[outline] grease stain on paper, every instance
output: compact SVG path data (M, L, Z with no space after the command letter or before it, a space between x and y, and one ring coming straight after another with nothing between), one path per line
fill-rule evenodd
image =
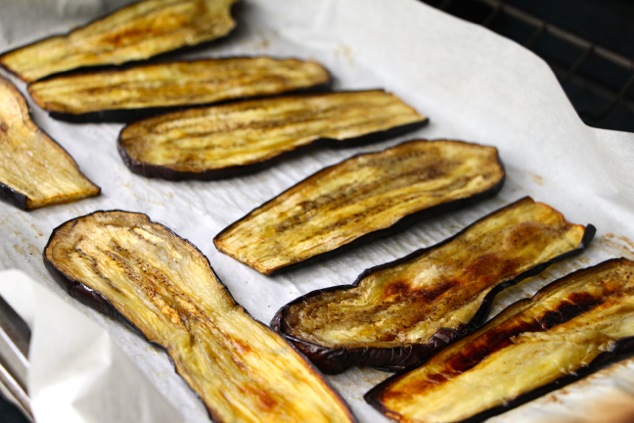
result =
M529 175L534 183L539 186L542 187L545 185L545 182L543 177L537 174L530 172L528 172Z
M617 254L627 258L634 261L634 242L626 236L619 235L612 233L606 233L599 238L600 243L602 244L610 250L615 250L618 252Z
M344 44L339 44L335 49L335 56L340 57L345 61L346 61L348 65L353 65L355 64L354 57L352 50L350 47Z

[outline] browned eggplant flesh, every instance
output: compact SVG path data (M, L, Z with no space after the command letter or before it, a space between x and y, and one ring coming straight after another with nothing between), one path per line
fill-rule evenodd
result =
M79 122L100 121L130 121L144 115L171 108L215 103L229 100L270 95L328 85L330 78L328 71L316 62L293 59L278 59L267 57L239 57L233 58L168 62L152 64L137 65L117 70L107 70L60 75L30 84L29 91L35 102L44 109L50 112L52 117Z
M558 212L547 205L524 198L481 219L453 237L433 247L422 249L399 260L367 270L353 284L312 292L283 307L275 316L272 326L283 334L325 373L338 373L353 365L367 365L395 371L419 365L433 350L484 323L494 297L499 291L539 272L553 262L581 251L592 239L594 228L570 223Z
M101 18L63 35L56 35L0 55L0 64L27 82L34 81L50 75L79 68L121 64L127 62L144 60L159 54L217 39L226 35L234 28L235 22L231 15L231 7L237 0L142 0L117 10Z
M151 118L130 124L122 130L119 139L119 150L124 161L132 171L148 176L172 179L211 179L259 169L280 156L321 140L328 140L333 144L345 145L381 140L425 125L427 119L394 95L380 90L370 90L287 96L247 101L204 108L191 109Z
M146 215L121 211L101 211L66 222L55 229L44 251L45 264L71 294L103 311L109 310L125 319L135 327L151 342L166 348L177 371L204 402L212 418L218 422L303 422L355 421L346 405L314 367L279 335L253 318L236 303L227 289L216 276L207 259L197 248L162 225L151 221Z
M417 219L460 207L494 195L498 192L504 182L504 171L495 148L453 140L413 140L379 152L359 155L319 171L251 212L219 233L213 241L219 250L265 274L270 274L280 269L331 253L336 250L402 228Z
M415 370L390 378L366 394L366 400L385 415L401 422L435 422L480 421L586 375L603 365L618 358L634 347L634 262L624 259L612 259L566 276L546 286L531 299L521 300L511 305L479 330L448 346Z
M7 80L0 76L0 198L4 198L22 209L29 210L56 204L66 203L101 194L100 188L87 179L80 171L76 163L66 151L35 124L32 120L24 96Z

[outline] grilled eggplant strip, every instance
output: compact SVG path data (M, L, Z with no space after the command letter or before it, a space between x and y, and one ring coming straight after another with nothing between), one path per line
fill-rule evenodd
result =
M63 35L56 35L0 55L0 64L28 83L50 75L79 68L120 64L132 61L140 61L162 53L207 42L225 36L234 28L235 24L230 12L231 7L236 0L144 0L122 8L104 17Z
M320 141L343 145L377 141L415 129L425 124L428 120L394 95L380 90L371 90L277 97L182 111L156 117L133 123L123 129L119 137L119 151L125 163L132 171L146 176L170 179L211 179L235 175L259 169L284 155Z
M80 171L76 163L66 151L35 124L32 120L24 97L8 80L0 77L0 198L6 199L25 211L56 204L66 203L101 194L100 188L87 179Z
M273 422L288 421L355 421L345 404L314 367L276 333L254 319L237 303L214 273L207 259L198 249L163 226L149 220L146 215L121 211L95 212L70 221L55 229L45 249L44 260L49 269L66 287L70 293L102 310L118 313L140 331L151 342L161 346L167 350L178 372L201 398L215 421Z
M504 171L495 148L451 140L414 140L380 152L358 155L314 174L248 214L219 233L214 240L216 247L222 252L250 266L263 274L270 274L280 269L328 254L338 249L384 234L389 230L398 230L417 219L460 207L494 195L500 190L504 180Z
M30 84L29 91L35 102L50 113L52 117L76 122L113 121L126 122L180 106L190 106L208 104L235 99L264 96L328 85L331 79L328 71L316 62L293 59L276 59L268 57L237 57L233 58L170 62L130 66L124 69L106 70L62 75L49 78Z
M632 351L634 343L634 262L624 259L614 259L573 273L546 286L531 299L521 300L511 305L481 329L445 348L420 367L407 373L390 378L367 393L365 397L370 404L389 417L402 422L433 422L480 421L586 375L627 350ZM483 389L483 381L495 381L488 384Z
M590 243L595 231L591 224L588 228L567 222L561 214L547 205L525 198L483 218L449 239L435 246L419 250L399 260L369 269L360 276L354 284L315 291L297 299L280 309L273 320L272 327L283 334L318 367L326 373L338 373L353 365L366 365L397 371L420 365L431 353L455 338L473 330L484 322L494 298L502 290L540 272L554 262L580 252Z

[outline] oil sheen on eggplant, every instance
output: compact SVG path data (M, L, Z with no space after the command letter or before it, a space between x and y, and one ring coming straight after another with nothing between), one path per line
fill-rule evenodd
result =
M431 358L422 366L409 372L389 378L366 394L366 400L385 415L401 422L465 422L480 421L580 378L634 348L634 262L624 259L612 259L595 266L575 272L546 286L531 299L521 300L511 305L479 330L452 344Z
M449 239L435 246L419 250L401 259L365 271L354 284L315 291L297 299L282 308L273 319L272 327L283 334L325 373L337 373L355 365L366 365L396 371L419 365L430 354L453 339L484 323L493 300L499 291L541 271L553 262L579 252L591 241L595 229L567 222L561 214L547 205L525 198L483 218Z
M4 198L22 209L29 210L56 204L66 203L101 194L100 188L87 179L80 171L76 163L68 153L33 122L30 116L28 107L22 94L7 80L0 76L0 198Z
M213 40L226 35L234 28L235 22L231 15L231 7L237 0L142 0L117 10L106 16L89 23L66 34L53 36L0 55L0 64L27 82L37 80L46 76L78 68L121 64L126 62L143 60L159 54Z
M380 90L370 90L285 96L180 111L132 123L123 129L119 137L119 151L125 163L132 171L146 176L173 179L210 179L235 175L261 168L283 155L320 141L342 146L364 142L378 141L420 127L428 120L394 95Z
M269 95L327 85L331 79L328 71L316 62L293 59L278 59L267 57L238 57L230 58L167 62L130 66L122 69L85 72L56 76L30 84L29 91L35 102L44 109L50 112L52 117L78 122L101 121L130 121L146 114L180 106L189 106L215 103L228 100Z
M319 171L251 212L219 233L214 240L215 246L221 251L264 274L270 274L280 269L331 253L341 248L400 229L417 219L460 207L494 195L501 189L505 175L496 148L452 140L413 140L379 152L359 155Z
M141 332L149 341L167 349L177 371L204 402L212 418L218 422L355 421L345 404L314 367L279 335L253 318L238 304L216 276L205 256L189 242L181 238L162 225L150 221L146 215L121 211L100 211L67 222L55 229L45 249L44 260L48 268L73 295L103 311L113 309Z

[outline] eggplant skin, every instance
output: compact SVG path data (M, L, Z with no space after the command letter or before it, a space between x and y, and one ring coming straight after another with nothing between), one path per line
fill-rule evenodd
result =
M500 291L542 271L551 264L581 252L589 245L595 233L593 225L585 226L568 223L560 213L548 206L526 197L480 219L453 236L434 246L420 249L400 259L365 270L353 284L313 291L283 306L272 319L271 327L281 333L325 373L335 374L357 365L373 366L389 371L400 371L418 366L429 356L451 341L472 331L485 322L494 299Z
M591 267L579 270L545 286L531 299L523 299L509 306L480 329L458 340L433 356L419 368L390 377L365 394L366 401L385 415L399 422L479 422L580 379L632 352L634 348L634 315L631 311L634 304L634 262L623 258L608 260Z
M82 174L73 158L54 140L33 122L26 101L20 92L7 80L0 76L0 199L7 201L24 210L31 210L53 205L66 203L100 195L101 189Z
M215 40L230 33L236 25L231 15L231 7L238 0L143 0L121 8L103 17L63 35L56 35L7 52L0 55L0 65L28 83L53 74L61 73L80 68L122 64L128 62L144 60L157 55Z
M74 297L98 310L129 324L150 342L167 350L177 372L204 402L211 418L217 422L339 421L354 422L355 418L342 399L315 368L284 339L265 325L251 317L246 310L235 302L225 285L218 279L205 256L193 245L164 226L150 220L147 215L117 210L95 212L69 221L54 229L43 253L44 264L58 282Z
M101 122L120 122L127 123L144 118L189 107L195 107L241 99L277 95L292 91L319 91L330 87L331 76L327 69L315 61L261 56L248 57L228 57L217 59L184 60L130 65L108 70L84 71L49 77L29 84L29 92L34 101L54 118L76 123Z
M357 155L315 173L249 213L220 232L213 240L217 249L266 275L318 260L365 242L404 229L415 221L472 204L497 194L504 183L504 169L495 148L456 140L413 140L379 152Z
M146 176L174 180L194 179L209 180L242 175L263 169L293 154L306 153L309 147L331 146L345 147L376 142L417 129L427 124L429 120L393 94L380 90L346 91L281 96L185 110L134 122L123 128L119 136L118 149L123 161L132 172Z

